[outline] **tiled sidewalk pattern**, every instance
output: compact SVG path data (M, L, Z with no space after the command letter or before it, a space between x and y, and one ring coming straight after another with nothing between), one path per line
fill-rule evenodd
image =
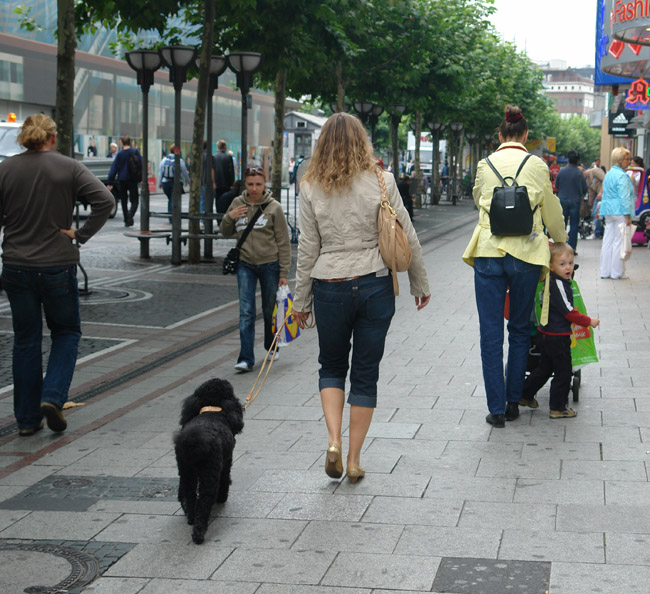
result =
M362 458L368 475L356 484L328 479L322 468L327 438L317 388L316 331L308 331L280 354L261 395L245 415L246 426L237 443L230 500L216 507L204 546L191 545L190 529L169 489L178 476L170 439L177 426L180 401L205 379L216 376L228 378L243 399L255 377L233 373L239 337L230 331L199 349L182 349L237 322L237 305L220 307L221 278L161 267L148 282L198 284L196 295L215 294L200 310L208 313L177 324L173 314L164 328L124 319L114 325L86 321L85 334L124 342L125 346L78 364L73 396L178 350L184 354L112 388L69 413L70 431L57 438L46 430L30 439L0 438L0 543L96 542L132 546L83 592L101 593L372 594L390 593L501 594L510 591L559 594L646 594L650 577L650 490L647 467L650 414L646 369L650 350L647 301L650 290L650 250L636 247L628 267L631 281L600 280L597 265L600 243L580 241L578 280L589 311L603 320L595 335L601 361L584 369L576 420L548 419L548 386L539 393L540 409L524 409L520 418L500 431L485 423L486 406L480 364L472 272L459 258L473 228L470 223L423 246L432 288L431 306L418 313L406 291L398 300L380 376L378 406ZM0 413L10 421L10 393L0 394ZM103 276L118 279L121 273L104 269ZM21 576L33 568L17 567Z

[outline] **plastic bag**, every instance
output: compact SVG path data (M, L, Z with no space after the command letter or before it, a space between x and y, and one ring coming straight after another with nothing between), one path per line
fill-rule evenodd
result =
M621 260L626 261L631 257L632 249L632 245L631 241L632 237L632 229L631 225L627 225L624 223L620 223L619 227L622 237L620 257Z
M291 313L293 309L293 299L289 289L288 285L283 285L278 288L276 295L276 304L274 309L272 330L275 335L280 328L280 333L278 337L278 346L281 347L285 346L300 336L300 330L296 320ZM286 317L286 324L284 323Z

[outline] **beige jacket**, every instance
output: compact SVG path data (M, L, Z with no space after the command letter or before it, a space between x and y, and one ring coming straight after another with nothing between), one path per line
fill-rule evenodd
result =
M516 237L493 236L490 229L489 212L494 187L502 185L484 160L479 161L473 194L475 203L478 209L478 223L474 230L472 237L463 255L463 260L473 267L475 257L503 257L507 254L529 263L548 267L550 256L547 237L544 232L544 225L552 239L557 242L566 242L566 233L562 209L558 198L553 194L548 167L539 157L532 156L527 162L517 179L518 185L526 186L532 209L537 207L534 214L534 231L530 236ZM510 176L514 177L527 152L522 144L514 142L501 143L498 150L488 157L502 177Z
M381 192L375 171L362 173L353 179L350 187L340 193L335 191L327 194L319 187L303 181L300 186L300 207L299 226L300 232L294 305L295 311L308 312L312 310L312 279L332 279L359 276L386 269L378 247L377 217L381 199ZM422 251L416 234L398 191L393 175L388 172L383 172L390 203L397 213L407 235L413 254L412 264L408 271L411 295L423 297L430 295L428 280L422 257Z

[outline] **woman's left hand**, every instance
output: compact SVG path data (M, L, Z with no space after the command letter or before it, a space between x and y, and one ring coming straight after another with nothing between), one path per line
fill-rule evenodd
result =
M431 295L426 295L428 296L420 297L415 297L415 304L417 308L418 311L422 309L428 305L431 297Z
M76 229L75 228L72 228L68 229L60 229L60 232L65 235L69 237L71 240L75 240L75 233Z
M277 286L283 286L288 285L288 278L284 277L280 277L279 280L279 285Z
M298 312L293 309L292 314L297 323L300 328L304 330L306 326L305 326L309 316L311 312Z

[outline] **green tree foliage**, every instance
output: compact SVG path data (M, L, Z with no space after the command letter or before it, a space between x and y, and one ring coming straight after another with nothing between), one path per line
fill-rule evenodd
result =
M576 151L580 153L581 157L581 162L585 163L587 166L593 162L595 158L600 156L600 129L592 128L589 125L589 121L579 116L574 116L568 119L562 118L555 112L550 118L547 136L554 136L556 139L556 150L558 155L566 156L571 151Z

